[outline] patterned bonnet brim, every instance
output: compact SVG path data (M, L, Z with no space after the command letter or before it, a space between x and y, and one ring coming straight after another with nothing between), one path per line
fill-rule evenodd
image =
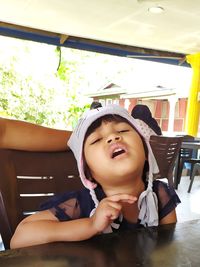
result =
M138 200L139 215L140 223L146 226L158 226L158 207L156 194L152 191L153 175L154 173L158 173L159 171L156 161L150 146L149 141L151 135L156 135L144 122L133 118L128 112L127 110L117 105L108 105L108 106L86 111L80 119L68 142L68 146L71 148L77 161L78 168L80 177L84 186L90 190L90 193L95 204L95 208L92 212L91 215L93 214L99 202L95 194L94 189L98 184L92 182L88 180L84 173L83 154L83 144L85 136L89 126L95 121L99 118L108 115L113 114L118 115L126 119L138 132L144 139L148 149L149 174L148 181L148 186L146 190L142 192Z

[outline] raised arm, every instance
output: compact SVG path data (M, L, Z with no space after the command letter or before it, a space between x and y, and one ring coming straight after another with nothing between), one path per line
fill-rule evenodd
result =
M60 130L41 126L23 121L0 118L0 148L6 148L22 150L35 151L62 151L67 149L67 142L71 134L71 131Z

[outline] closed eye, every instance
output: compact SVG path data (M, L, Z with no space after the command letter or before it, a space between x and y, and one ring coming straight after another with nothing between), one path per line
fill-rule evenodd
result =
M101 139L102 138L97 138L99 139L96 139L89 144L92 145L100 141Z
M118 131L119 133L128 132L131 130L127 129L126 130L122 130Z

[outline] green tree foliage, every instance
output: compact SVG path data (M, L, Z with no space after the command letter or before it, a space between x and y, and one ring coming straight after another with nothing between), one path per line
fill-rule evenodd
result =
M89 107L89 104L80 102L80 93L77 93L77 87L82 79L81 75L75 75L77 71L79 63L77 60L72 58L67 61L64 57L60 62L59 67L56 71L56 68L48 74L44 73L42 78L39 79L32 74L31 71L30 61L19 71L18 65L22 59L29 57L31 48L28 42L21 41L21 49L19 54L11 55L9 59L9 65L7 60L6 64L0 63L0 116L14 118L52 127L63 128L73 128L77 120L85 109ZM60 51L54 47L51 47L50 56L54 58L54 62L58 62L60 53ZM36 67L40 68L40 64Z
M8 38L0 36L0 116L10 117L57 128L73 128L81 115L93 100L89 100L83 94L96 91L110 81L115 81L119 86L124 79L128 88L131 84L127 75L127 79L125 73L131 73L131 78L136 69L135 65L131 65L132 60L96 53L67 48L62 48L39 43ZM5 40L8 42L3 46Z
M22 77L18 74L12 69L4 71L1 67L0 72L1 72L0 87L1 85L0 95L0 108L1 114L6 115L9 117L23 120L43 125L55 126L54 125L58 116L58 114L52 110L53 106L53 102L54 96L56 92L54 88L47 88L39 82L33 81L32 77L27 76L26 78Z

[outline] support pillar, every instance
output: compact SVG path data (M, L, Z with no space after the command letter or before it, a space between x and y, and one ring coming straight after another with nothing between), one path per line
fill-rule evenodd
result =
M200 53L195 53L197 54L188 55L186 58L187 62L192 66L193 72L192 82L188 99L187 109L186 124L185 130L188 135L191 135L196 137L198 132L198 127L200 108L200 102L198 101L198 97L200 94Z

